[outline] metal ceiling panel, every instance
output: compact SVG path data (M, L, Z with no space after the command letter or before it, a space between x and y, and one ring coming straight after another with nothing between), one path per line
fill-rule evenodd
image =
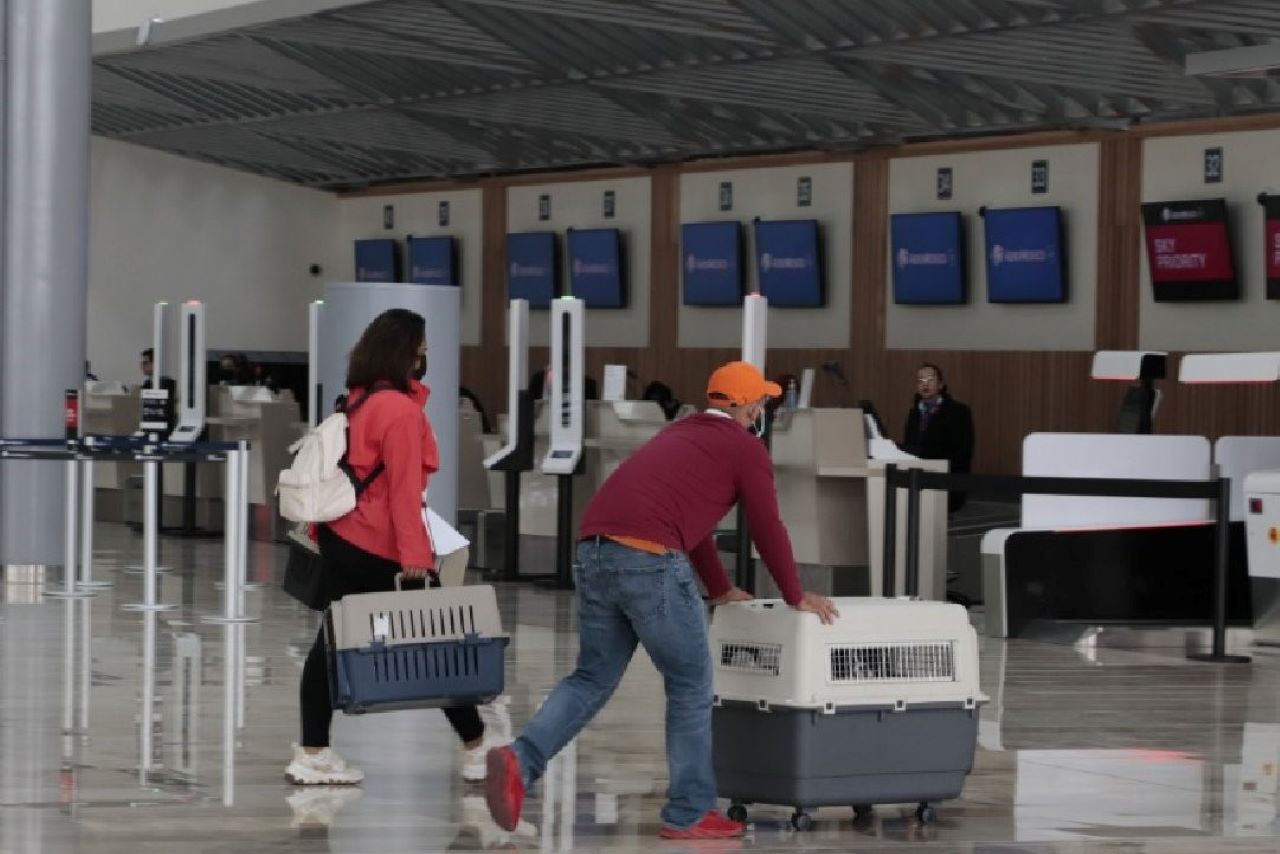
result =
M381 181L677 159L702 155L893 142L903 138L1031 129L1101 121L1208 115L1273 108L1280 103L1280 81L1186 77L1182 67L1187 53L1280 39L1280 0L626 0L379 0L95 59L94 132L262 175L315 186L346 187Z

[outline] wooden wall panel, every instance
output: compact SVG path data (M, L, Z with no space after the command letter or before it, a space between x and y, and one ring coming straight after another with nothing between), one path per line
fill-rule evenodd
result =
M851 282L842 284L853 288L850 349L770 351L769 374L796 374L829 360L841 361L851 384L845 389L820 370L814 393L815 406L851 405L863 397L876 403L892 437L901 438L902 425L912 401L915 368L925 360L942 365L954 395L973 407L977 433L976 470L1010 474L1019 471L1022 439L1033 431L1107 431L1112 427L1124 390L1123 384L1092 381L1089 376L1090 352L885 350L885 326L889 157L934 153L988 150L1095 140L1101 148L1096 346L1100 349L1133 349L1138 337L1142 147L1145 137L1172 133L1189 134L1280 126L1280 116L1147 126L1127 132L1073 131L930 143L857 154L822 152L704 161L652 168L499 178L484 180L485 249L483 345L464 349L463 383L478 393L491 414L505 409L506 353L504 344L506 188L516 183L594 179L612 174L644 174L652 179L652 271L650 343L647 348L589 348L587 370L599 378L606 363L627 364L637 375L636 393L650 380L666 381L684 402L702 403L705 377L718 365L739 356L735 349L681 349L677 346L679 285L679 181L686 172L853 160L856 166L852 191L854 263ZM1280 387L1179 387L1172 377L1160 385L1166 395L1156 421L1159 432L1208 435L1267 435L1280 433ZM546 347L530 352L531 370L548 363ZM393 193L405 188L379 188L368 193ZM546 323L545 314L538 312L532 322Z

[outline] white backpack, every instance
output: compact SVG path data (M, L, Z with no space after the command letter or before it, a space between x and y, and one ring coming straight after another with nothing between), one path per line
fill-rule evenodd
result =
M339 519L354 510L362 493L386 469L382 461L362 480L356 476L347 459L350 429L348 417L361 407L372 395L390 387L376 387L353 404L347 405L324 420L288 449L295 454L292 464L279 475L276 491L281 515L290 521L312 523L330 522Z

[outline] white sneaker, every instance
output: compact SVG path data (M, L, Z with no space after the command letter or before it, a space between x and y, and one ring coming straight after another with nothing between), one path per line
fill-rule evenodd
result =
M486 737L479 746L471 749L462 748L462 758L461 775L466 782L483 782L487 775L487 763L486 759L488 750L496 745Z
M286 769L284 778L294 785L357 785L365 778L363 772L349 765L339 756L327 747L317 753L308 753L295 743L293 760Z
M292 826L296 828L328 827L344 806L359 799L363 793L358 789L350 787L313 787L295 790L286 800L293 812Z

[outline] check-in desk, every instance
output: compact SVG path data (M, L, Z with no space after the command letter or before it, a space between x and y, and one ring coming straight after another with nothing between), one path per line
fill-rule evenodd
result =
M632 453L659 433L669 424L659 404L652 401L589 402L587 407L595 410L595 431L584 440L585 454L596 457L595 471L597 478L590 489L593 493Z
M469 406L460 406L458 417L458 510L488 510L492 508L489 476L483 465L485 454L485 436L481 417L478 412Z
M288 449L305 431L305 425L300 421L297 403L289 392L273 393L268 388L247 386L217 386L210 389L210 416L206 421L209 441L247 441L250 445L248 485L252 536L256 539L274 539L278 528L275 488L279 473L292 462ZM206 524L204 517L218 515L224 491L225 472L221 466L200 464L197 468L197 499L202 526L220 527L220 520L209 519ZM166 493L181 495L183 486L180 474L173 484L166 475Z
M882 595L883 484L884 461L867 460L863 412L856 409L805 409L781 412L772 424L771 447L781 518L789 533L805 587L838 595ZM946 493L921 492L920 597L932 599L945 598ZM897 593L905 593L906 491L901 490L898 503ZM909 459L894 462L901 467L915 466L935 471L946 471L947 462ZM776 591L765 567L759 566L756 576L760 591L771 594Z

